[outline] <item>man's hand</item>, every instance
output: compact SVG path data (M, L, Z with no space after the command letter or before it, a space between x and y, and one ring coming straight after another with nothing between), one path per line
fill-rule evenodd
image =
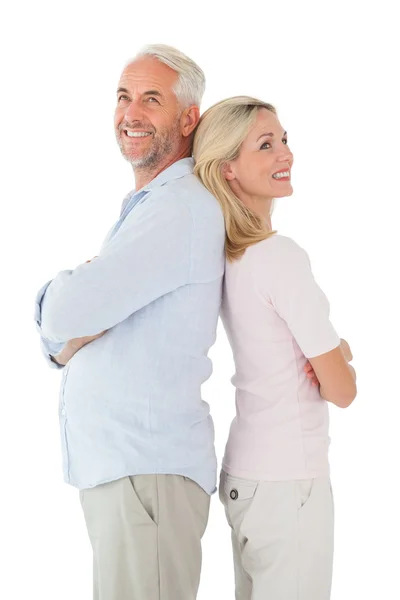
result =
M84 346L101 337L107 332L105 330L99 334L92 336L88 336L80 338L73 339L68 342L62 351L62 352L51 358L60 365L65 366L70 359Z

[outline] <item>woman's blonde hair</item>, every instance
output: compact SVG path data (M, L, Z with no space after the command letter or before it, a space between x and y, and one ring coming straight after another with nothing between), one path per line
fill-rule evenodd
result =
M257 99L245 96L238 96L221 101L210 108L203 114L195 133L193 152L195 163L194 172L204 185L217 199L221 205L225 221L226 233L226 242L225 246L227 259L233 261L241 257L248 246L258 243L273 234L261 217L244 205L231 189L224 176L223 171L224 164L237 158L242 144L255 122L258 112L262 107L275 114L277 110L271 105Z

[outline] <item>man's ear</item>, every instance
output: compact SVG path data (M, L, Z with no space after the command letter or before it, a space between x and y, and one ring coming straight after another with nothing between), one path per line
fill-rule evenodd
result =
M185 109L181 117L181 132L184 137L189 137L196 127L200 119L200 112L199 107L193 105Z
M231 181L235 179L236 177L234 172L232 168L232 164L229 162L225 162L222 166L222 174L227 181Z

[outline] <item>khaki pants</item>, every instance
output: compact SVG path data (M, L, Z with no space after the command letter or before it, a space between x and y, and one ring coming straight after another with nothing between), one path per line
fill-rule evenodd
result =
M329 477L306 480L273 482L257 482L232 477L222 472L220 486L220 498L225 507L226 515L232 531L232 540L235 574L236 600L330 600L333 554L333 501Z
M174 475L139 475L122 479L79 492L94 556L94 600L195 600L199 585L201 566L201 540L207 524L211 497L190 479Z

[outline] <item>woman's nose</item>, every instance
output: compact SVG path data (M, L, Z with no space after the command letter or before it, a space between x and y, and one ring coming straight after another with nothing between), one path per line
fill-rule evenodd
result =
M287 145L284 145L281 151L279 158L280 162L284 162L293 163L293 155L291 151Z

